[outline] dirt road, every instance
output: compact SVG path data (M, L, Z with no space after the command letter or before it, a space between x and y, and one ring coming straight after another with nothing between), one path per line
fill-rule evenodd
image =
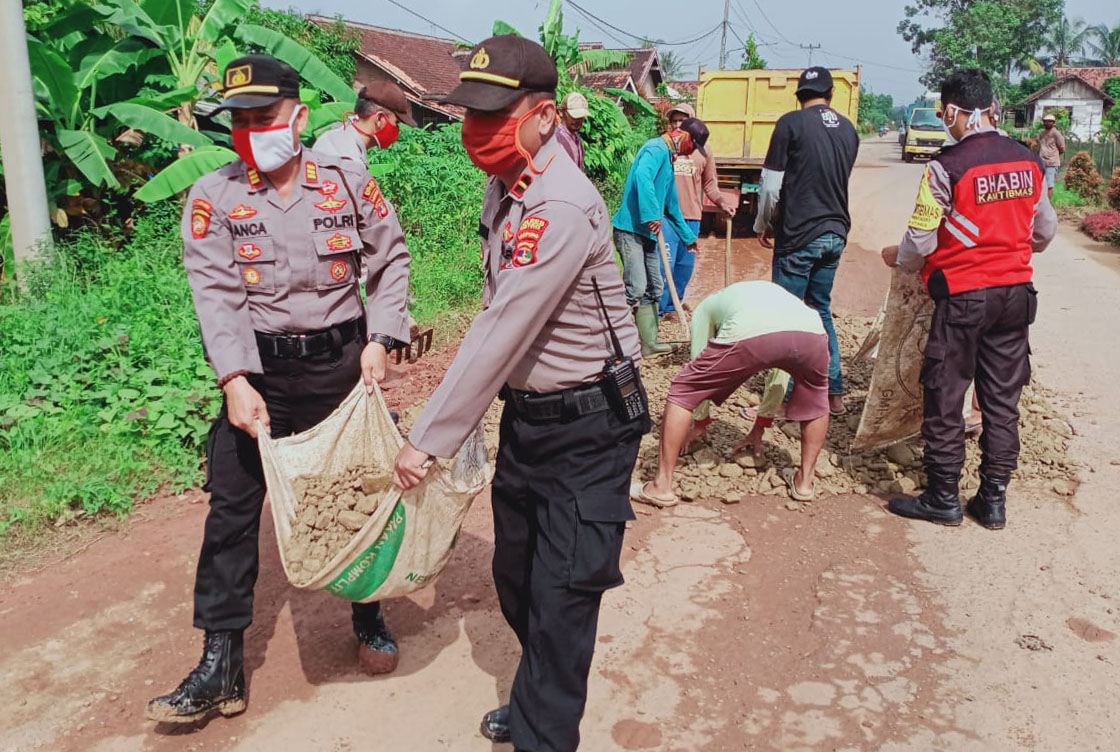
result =
M1117 591L1119 510L1112 502L1120 482L1120 403L1112 393L1120 357L1106 328L1120 313L1120 283L1115 254L1066 229L1037 264L1042 307L1034 334L1034 357L1043 383L1064 393L1077 456L1091 467L1073 502L1012 492L1009 528L996 534L969 523L955 530L910 524L886 515L877 496L832 497L790 512L782 498L746 498L736 505L707 500L662 513L642 508L628 538L624 566L628 583L605 598L582 749L731 752L737 750L1112 750L1120 733ZM476 734L479 716L505 699L517 648L498 611L489 571L492 538L487 497L475 502L449 571L435 586L386 607L403 652L397 673L374 681L355 673L347 606L334 598L292 590L282 579L270 522L265 523L255 622L247 636L252 698L246 715L186 729L154 727L142 719L145 699L174 685L198 657L199 636L190 626L193 570L206 505L200 492L144 505L124 530L46 568L0 583L0 750L295 750L478 751L497 749ZM873 249L898 239L923 168L899 163L895 143L867 141L853 180L854 240L841 267L836 298L838 311L868 316L878 308L888 277ZM722 282L722 239L706 239L694 299ZM768 258L754 241L736 241L736 273L764 277Z

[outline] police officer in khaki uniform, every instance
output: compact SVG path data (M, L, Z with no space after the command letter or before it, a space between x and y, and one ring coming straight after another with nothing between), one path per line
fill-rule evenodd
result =
M541 45L509 34L490 38L471 51L460 85L445 101L467 108L461 136L472 161L490 176L480 222L485 268L484 311L476 317L444 379L418 419L396 462L395 479L400 487L411 488L424 477L430 457L452 457L499 393L505 401L492 499L495 528L493 574L503 613L522 645L522 654L508 705L485 715L482 734L495 741L510 741L524 752L570 752L577 749L602 592L623 583L619 561L626 521L634 518L627 493L641 437L650 427L644 394L634 366L641 349L611 244L611 221L600 195L555 139L557 69Z
M368 168L368 150L374 148L387 149L399 138L400 122L415 128L417 124L411 114L411 105L400 87L392 82L374 82L362 88L357 97L354 113L345 120L323 133L316 141L313 148L316 153L335 155L358 162L364 168Z
M299 77L289 65L268 56L254 55L234 60L225 71L223 109L231 111L233 140L240 159L200 179L192 188L183 214L184 261L195 301L205 351L224 393L224 404L211 429L207 446L209 507L196 576L194 626L206 631L202 660L174 691L148 702L147 716L156 721L191 722L216 712L229 716L246 708L242 634L252 619L253 591L259 568L258 533L265 488L256 439L258 422L276 438L309 429L330 414L362 378L369 389L385 375L388 351L408 338L406 306L410 258L397 217L369 172L352 162L323 157L300 146L299 136L307 126L307 108L299 102ZM392 671L398 654L377 604L354 605L353 620L363 666L372 671ZM359 262L365 262L368 306L360 298Z

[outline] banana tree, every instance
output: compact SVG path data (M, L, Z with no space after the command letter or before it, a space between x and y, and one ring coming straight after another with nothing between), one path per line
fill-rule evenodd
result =
M571 80L589 72L608 69L628 65L632 59L632 54L621 50L589 49L580 49L578 30L574 35L564 34L563 27L562 0L551 0L547 14L539 30L539 37L542 45L554 60L561 74L565 74ZM493 25L493 35L512 34L523 36L515 27L504 21L498 20Z

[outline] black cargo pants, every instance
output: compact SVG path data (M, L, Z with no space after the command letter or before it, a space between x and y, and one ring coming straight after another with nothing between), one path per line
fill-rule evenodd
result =
M1008 474L1017 468L1020 446L1018 426L1021 390L1031 380L1029 327L1034 321L1037 309L1037 292L1031 283L970 291L936 300L921 376L924 393L922 434L925 444L925 462L927 466L959 474L965 461L964 399L969 385L974 381L983 417L983 429L980 439L982 454L981 472Z
M259 569L258 539L265 489L262 465L256 440L229 422L225 405L211 427L207 449L208 477L204 489L212 494L196 573L194 626L206 630L242 630L252 622L254 588ZM340 352L329 352L303 359L262 358L263 375L252 375L249 380L266 401L273 437L277 438L305 431L328 417L359 382L362 342L356 339L341 346ZM373 617L379 612L380 604L353 604L355 615Z
M517 636L523 650L512 688L510 729L515 750L527 752L573 752L579 745L579 727L586 701L588 676L594 650L602 592L623 583L619 563L626 521L634 519L629 499L629 485L642 435L650 430L647 417L625 424L610 410L564 422L535 424L519 416L508 402L502 416L496 473L491 490L495 528L494 578L503 614Z

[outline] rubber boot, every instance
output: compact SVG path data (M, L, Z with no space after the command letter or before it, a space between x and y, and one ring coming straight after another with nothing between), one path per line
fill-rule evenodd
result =
M481 734L492 742L499 743L507 743L511 741L509 726L510 718L510 705L504 705L485 714L480 727Z
M667 354L673 351L672 347L658 341L658 320L656 304L638 305L635 311L635 318L641 341L641 352L643 357L655 357Z
M967 512L974 520L987 529L996 530L1003 529L1006 524L1006 491L1009 484L1010 473L980 471L981 484L976 496L967 503Z
M888 505L889 511L897 515L912 519L923 520L947 526L956 526L961 524L963 517L959 495L959 472L952 472L927 467L927 488L919 497L903 496L890 498Z
M353 611L352 620L354 631L358 641L358 660L360 668L367 674L374 675L390 673L396 669L399 661L399 653L397 644L389 631L379 604L374 608L367 606L361 609Z
M205 632L203 654L198 666L192 670L173 692L150 700L146 709L147 718L156 722L191 723L200 720L216 712L226 717L236 715L246 710L247 702L243 663L243 633L239 630Z

